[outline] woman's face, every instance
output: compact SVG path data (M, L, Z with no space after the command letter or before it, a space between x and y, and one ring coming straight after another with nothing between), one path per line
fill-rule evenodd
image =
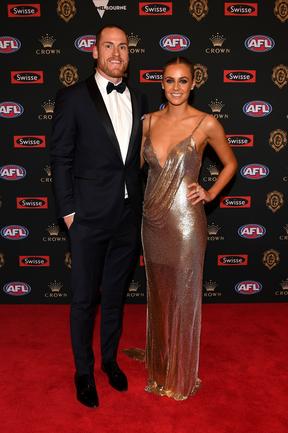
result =
M192 77L191 71L189 66L185 64L173 64L166 67L163 77L162 86L164 90L166 99L173 105L180 105L184 103L188 100L190 94L190 90L194 88L194 83Z

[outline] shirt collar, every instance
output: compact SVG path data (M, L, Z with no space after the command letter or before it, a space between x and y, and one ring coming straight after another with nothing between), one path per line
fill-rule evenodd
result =
M104 89L106 90L107 85L109 81L104 77L96 70L95 77L96 82L99 87L104 90ZM122 82L122 78L117 84L117 85L121 83Z

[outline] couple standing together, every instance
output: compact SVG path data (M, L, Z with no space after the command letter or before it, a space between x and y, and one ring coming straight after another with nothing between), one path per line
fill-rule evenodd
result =
M73 264L72 269L71 336L76 371L75 382L77 399L86 406L97 407L99 403L94 377L93 333L97 301L101 292L101 366L112 387L119 391L128 390L127 377L117 364L117 350L122 328L123 306L125 296L140 249L141 222L143 213L142 237L147 277L148 319L145 359L148 371L147 391L181 400L194 393L199 385L198 366L201 317L201 298L203 263L207 236L204 203L213 200L234 175L237 164L234 156L226 141L224 131L216 119L188 105L189 94L194 85L192 64L185 58L172 59L164 68L162 86L168 103L163 110L145 115L145 99L122 81L128 65L129 57L127 36L123 29L115 25L103 27L97 34L92 56L97 60L96 73L85 81L58 92L54 114L51 147L51 161L56 201L59 217L63 217L69 231ZM207 191L197 183L203 150L208 141L224 165L216 183ZM142 212L140 160L142 165L145 159L150 166Z

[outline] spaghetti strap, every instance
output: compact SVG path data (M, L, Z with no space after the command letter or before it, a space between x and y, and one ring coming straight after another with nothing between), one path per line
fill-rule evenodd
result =
M194 134L194 133L198 128L201 124L204 119L209 115L207 114L203 115L202 117L196 126L193 130L191 134L192 138Z

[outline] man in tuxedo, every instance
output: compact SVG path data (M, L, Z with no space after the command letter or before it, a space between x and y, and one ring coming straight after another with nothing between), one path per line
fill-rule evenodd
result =
M101 352L102 370L107 374L110 385L119 391L124 391L128 389L127 377L117 364L117 349L121 333L124 297L139 253L140 239L141 206L142 202L139 162L141 134L141 117L145 110L145 104L143 98L124 83L122 79L128 66L129 56L127 35L119 26L104 26L97 34L92 56L97 60L96 73L85 81L59 91L57 95L54 113L51 146L51 164L56 202L59 213L59 217L63 217L69 232L71 245L72 265L71 338L76 370L75 379L77 398L83 404L90 407L96 407L99 403L94 378L93 332L98 294L101 293Z

